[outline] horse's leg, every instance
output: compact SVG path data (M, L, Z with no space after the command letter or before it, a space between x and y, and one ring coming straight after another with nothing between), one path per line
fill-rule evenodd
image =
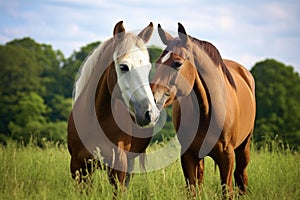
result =
M225 148L223 143L218 150L218 155L215 156L215 161L218 165L220 170L220 174L222 187L223 193L223 197L227 198L227 195L231 200L233 197L232 176L232 174L234 166L234 149L232 145L230 144L228 144Z
M82 180L82 171L81 173L82 169L81 170L82 166L78 160L76 160L72 155L71 159L70 166L71 175L74 180L78 183L80 183Z
M72 156L70 166L72 177L78 184L85 180L88 173L87 172L89 169L85 163L85 161L83 161L76 159L73 157Z
M118 185L119 183L123 191L124 187L127 171L128 167L127 158L127 156L123 149L119 149L115 157L115 160L113 161L114 165L108 169L108 174L110 183L117 189Z
M246 168L250 160L250 148L251 134L249 134L249 135L245 141L235 150L236 160L236 168L234 173L235 181L235 182L239 189L242 195L246 193L246 188L248 185L248 177L247 173Z
M199 191L201 192L203 182L204 176L204 158L200 159L200 160L197 165L197 178Z
M125 187L127 188L129 186L130 180L132 176L131 173L133 169L134 165L134 159L130 159L129 161L128 159L128 172L126 173L125 182Z
M198 164L192 153L188 150L182 154L181 159L181 163L187 186L190 190L191 194L194 196L196 195L196 191L195 189L197 176L196 173L197 166Z
M72 177L78 184L82 182L82 181L86 181L87 175L89 175L91 173L92 169L92 163L84 161L85 160L79 160L72 156L71 158L70 169Z

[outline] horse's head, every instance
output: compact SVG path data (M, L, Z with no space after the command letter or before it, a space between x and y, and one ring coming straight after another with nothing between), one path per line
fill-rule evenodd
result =
M185 96L189 94L193 88L193 87L197 72L194 61L193 48L193 44L191 40L187 34L183 26L179 22L178 33L179 37L174 38L168 33L162 29L160 25L158 25L158 29L159 35L163 43L167 46L159 58L156 62L156 73L152 85L152 90L157 104L159 109L170 104L174 101L175 97Z
M159 118L159 111L155 104L153 95L149 83L149 76L151 65L149 55L145 44L151 37L153 30L153 24L151 23L137 35L130 33L125 33L125 30L123 26L123 21L117 23L114 29L114 47L113 56L114 64L120 96L138 125L143 127L148 126L154 126Z

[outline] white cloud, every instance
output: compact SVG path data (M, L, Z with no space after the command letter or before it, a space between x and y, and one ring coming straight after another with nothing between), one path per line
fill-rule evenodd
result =
M278 3L280 2L274 2L266 4L264 6L270 17L275 17L273 18L287 20L289 17L289 10L286 9L286 6L288 5L284 5L284 2Z

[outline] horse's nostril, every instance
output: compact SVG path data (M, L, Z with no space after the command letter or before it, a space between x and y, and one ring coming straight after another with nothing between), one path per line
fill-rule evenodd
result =
M151 120L151 114L149 110L145 112L145 118L149 123Z
M154 99L155 105L156 103L157 102L155 98Z

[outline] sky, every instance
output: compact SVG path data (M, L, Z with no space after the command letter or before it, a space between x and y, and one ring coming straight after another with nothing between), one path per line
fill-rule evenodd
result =
M50 44L56 50L61 50L67 58L75 51L91 42L102 41L112 37L113 28L118 21L123 20L126 30L131 31L144 28L152 21L156 28L158 23L166 30L176 33L178 21L183 24L188 34L199 39L211 42L218 48L223 58L235 60L250 69L258 62L268 58L273 58L287 65L293 66L297 72L300 72L300 0L275 1L265 0L235 0L229 1L205 0L148 0L144 1L140 0L62 0L0 0L0 44L4 44L14 39L26 37L30 37L40 43ZM157 28L153 37L157 37Z

